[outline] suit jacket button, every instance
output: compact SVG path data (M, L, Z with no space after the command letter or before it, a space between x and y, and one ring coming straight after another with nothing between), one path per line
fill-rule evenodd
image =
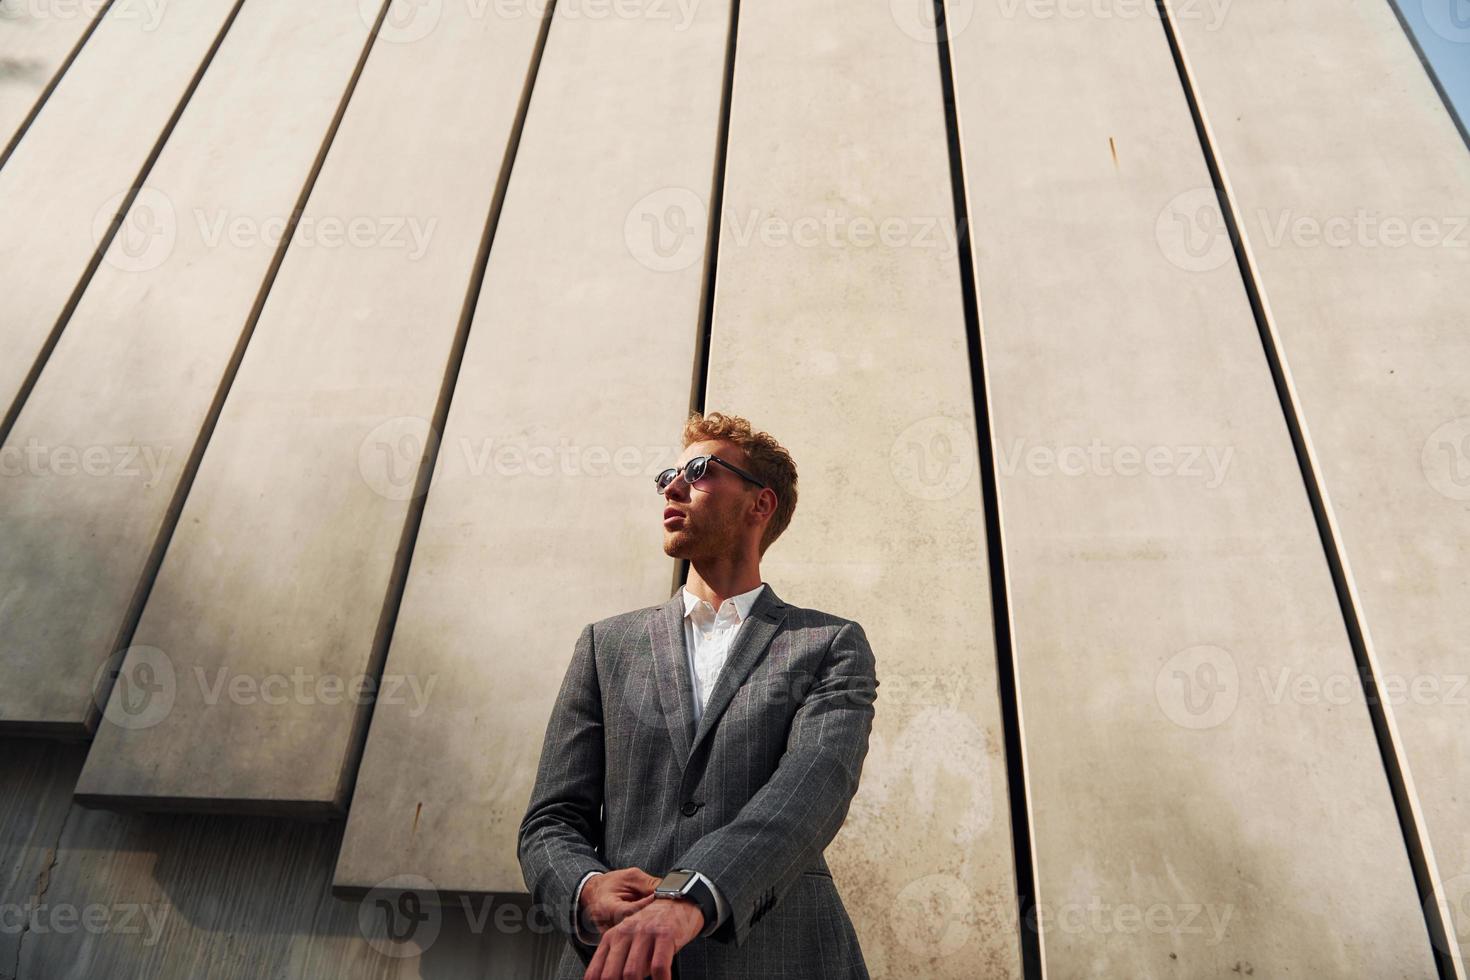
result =
M681 811L684 816L689 817L693 817L702 804L693 801L689 801L682 804Z

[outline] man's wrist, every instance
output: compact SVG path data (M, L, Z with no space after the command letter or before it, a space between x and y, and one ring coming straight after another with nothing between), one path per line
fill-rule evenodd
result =
M673 902L691 909L697 917L699 931L697 935L702 936L706 934L708 927L708 923L704 917L704 913L697 902L690 896L668 896L657 896L658 899Z
M702 936L712 935L727 919L729 915L728 904L720 890L707 876L700 872L695 872L696 877L707 886L714 899L715 907L714 915L710 917Z
M664 879L683 877L688 878L675 886L660 885L656 892L660 897L680 899L693 902L700 911L703 921L699 934L706 937L717 929L721 920L721 903L715 889L707 877L691 869L677 869Z
M589 933L583 929L583 913L581 901L581 895L587 883L592 877L604 873L595 869L585 873L574 894L572 914L573 918L574 934L577 940L588 946L595 946L599 943L601 935L600 930ZM596 925L588 920L588 927L596 930Z

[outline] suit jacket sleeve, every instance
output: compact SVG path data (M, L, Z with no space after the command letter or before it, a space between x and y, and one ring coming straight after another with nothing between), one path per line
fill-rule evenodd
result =
M728 903L731 916L711 937L742 946L754 921L774 907L804 872L813 866L841 827L858 786L872 724L877 684L874 657L861 625L849 621L839 629L821 663L813 685L791 721L786 749L773 775L729 823L701 837L671 866L699 871L716 884Z
M594 655L593 630L589 623L580 634L547 726L537 774L528 808L519 828L518 855L523 875L536 906L548 910L560 930L579 943L576 901L582 879L591 871L609 871L599 852L603 844L604 739L601 696Z

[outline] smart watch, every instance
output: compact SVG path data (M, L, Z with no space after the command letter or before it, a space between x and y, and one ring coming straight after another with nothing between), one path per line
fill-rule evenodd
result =
M654 895L659 898L680 899L691 900L699 906L705 918L705 929L710 927L718 920L718 912L715 898L708 884L692 869L678 869L671 872L663 877L655 888Z

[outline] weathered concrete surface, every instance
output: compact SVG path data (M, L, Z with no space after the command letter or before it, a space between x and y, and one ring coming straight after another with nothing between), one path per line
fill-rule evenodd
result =
M38 102L107 0L80 0L76 3L48 6L13 0L0 4L0 159Z
M551 976L563 942L549 922L534 915L525 896L495 896L434 904L397 904L402 895L428 898L423 892L374 893L363 902L344 902L330 896L330 873L341 837L341 823L300 823L256 817L115 814L71 806L70 792L82 765L84 747L6 738L0 743L0 977L9 980L61 980L65 978L123 980L256 980L262 976L319 980L453 980L486 977L532 980Z
M1176 12L1174 19L1292 390L1396 739L1396 750L1414 798L1416 826L1428 849L1439 902L1450 914L1453 936L1446 942L1463 977L1470 948L1470 796L1463 788L1470 765L1470 686L1464 642L1470 630L1470 331L1470 154L1388 3L1333 2L1303 5L1236 0L1216 31Z
M6 272L6 288L0 291L0 419L4 419L95 254L99 242L225 24L237 0L202 0L134 9L133 16L105 15L0 172L0 266Z
M522 891L515 841L534 779L545 724L579 631L587 622L667 599L675 565L664 553L654 474L676 461L696 363L709 196L714 180L729 6L721 2L698 5L687 25L665 4L646 4L643 16L591 19L571 5L554 17L461 368L386 670L434 692L424 705L407 698L376 706L335 884L349 893L397 873L417 873L453 891Z
M464 305L543 25L536 16L496 16L495 8L450 4L430 9L403 2L383 26L302 218L302 226L339 229L330 239L294 237L228 396L142 616L114 700L163 684L158 701L136 716L120 700L117 724L104 719L78 788L78 797L99 804L277 813L334 814L345 807L365 721L366 704L386 648L385 601L401 581L406 557L403 540L427 426L442 396Z
M1238 270L1228 260L1202 271L1166 205L1175 194L1210 185L1206 165L1160 22L1143 5L1089 7L1079 16L1027 4L976 8L973 21L952 30L956 88L993 423L1046 970L1053 976L1435 976L1431 947L1368 711L1362 701L1326 708L1280 692L1281 676L1356 680L1353 655L1292 446Z
M93 685L108 658L122 647L147 591L170 506L257 301L287 219L298 202L370 33L356 0L318 4L309 19L290 0L259 0L242 10L130 210L6 439L0 469L0 682L0 726L85 735L95 725L107 688Z
M974 414L939 66L931 28L902 17L906 4L825 2L742 5L706 407L747 416L786 444L800 468L800 497L792 525L768 555L762 570L788 600L858 620L876 655L879 682L874 728L858 794L827 856L874 976L942 978L1020 976L1013 855Z

